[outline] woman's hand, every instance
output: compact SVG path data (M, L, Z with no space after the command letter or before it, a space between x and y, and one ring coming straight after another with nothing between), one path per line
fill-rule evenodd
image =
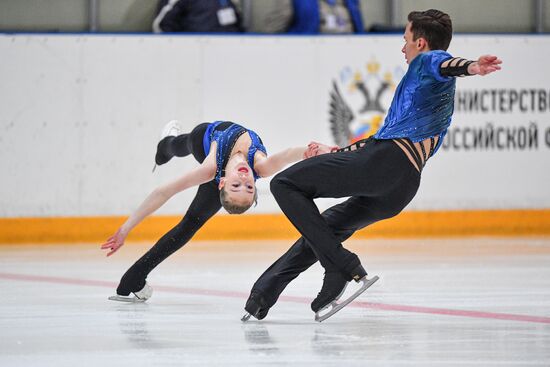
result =
M339 149L339 147L337 146L330 146L317 142L312 141L308 144L308 148L305 154L306 158L307 158L324 154L331 153ZM308 156L306 155L311 152L311 155Z
M318 147L316 144L310 143L305 151L304 150L303 159L305 159L310 158L315 156L318 155Z
M117 251L118 251L118 249L124 245L124 242L127 236L127 232L126 234L122 229L123 228L119 228L115 234L108 239L105 243L101 245L101 249L104 250L110 250L112 251L108 252L106 256L110 256Z

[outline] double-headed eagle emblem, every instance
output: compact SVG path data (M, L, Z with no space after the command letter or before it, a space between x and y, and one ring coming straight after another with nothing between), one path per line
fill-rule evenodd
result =
M342 85L346 87L350 96L355 93L359 93L361 102L355 97L354 110L346 100L337 82L333 79L330 95L330 120L331 130L336 144L340 146L344 146L374 134L378 129L386 112L382 99L388 89L395 88L391 73L385 73L383 79L378 75L380 65L376 62L369 62L367 65L367 76L363 77L358 71L351 78L351 72L348 67L341 73L340 80Z

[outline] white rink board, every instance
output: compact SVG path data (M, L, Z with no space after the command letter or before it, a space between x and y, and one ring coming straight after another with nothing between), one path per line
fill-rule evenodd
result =
M220 119L239 122L259 133L270 152L316 140L333 142L329 119L330 97L334 81L356 116L354 128L370 123L379 112L359 113L365 99L352 83L363 79L372 97L385 77L395 86L406 68L401 50L402 36L328 37L262 37L111 35L0 35L0 169L3 177L0 193L0 217L37 216L123 215L134 209L153 188L197 164L191 158L174 161L151 174L158 134L165 122L176 117L191 129L196 123ZM490 112L456 111L452 126L461 129L484 128L489 122L494 129L536 129L537 134L530 147L497 149L441 149L425 170L420 191L408 208L417 210L550 208L550 137L545 136L550 126L550 107L534 111ZM550 36L456 36L449 51L454 55L472 58L488 53L499 55L504 61L503 72L483 78L462 78L457 83L457 91L506 90L542 90L550 94L550 75L544 72L550 51ZM259 204L251 213L278 213L279 209L269 193L268 180L261 180ZM162 214L183 214L194 194L194 189L179 195L157 213ZM388 109L393 92L391 88L378 99L382 107ZM325 207L331 200L320 203Z

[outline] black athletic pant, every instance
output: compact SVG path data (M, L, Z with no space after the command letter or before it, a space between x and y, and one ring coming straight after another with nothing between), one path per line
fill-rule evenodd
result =
M155 267L176 251L185 245L193 236L221 207L217 184L214 180L207 183L200 185L195 197L182 220L172 229L167 233L145 254L133 265L129 268L123 276L117 289L117 294L126 295L140 290L144 287L147 276ZM203 146L203 137L208 124L204 123L194 128L191 133L163 139L158 148L161 153L168 157L182 157L192 154L198 162L202 163L205 158Z
M271 182L271 190L283 212L300 232L302 236L289 250L263 273L253 286L252 293L260 293L266 299L269 308L275 303L287 284L308 268L318 260L327 272L340 271L349 281L353 278L352 270L361 264L357 256L343 247L341 242L348 238L356 231L377 221L395 216L409 203L416 194L420 181L420 174L412 165L403 151L393 141L369 139L363 147L353 151L326 154L301 161L275 176ZM350 198L320 214L312 199L323 197L340 198L349 196Z

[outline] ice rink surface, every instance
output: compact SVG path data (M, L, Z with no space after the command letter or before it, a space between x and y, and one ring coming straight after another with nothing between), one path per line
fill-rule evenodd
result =
M0 366L317 366L550 366L550 239L500 239L360 240L347 242L346 246L358 253L370 275L380 275L380 280L348 307L323 323L315 322L309 304L322 286L322 268L317 264L291 283L265 320L242 323L243 307L254 280L292 243L285 242L192 242L154 270L147 280L154 288L154 295L146 304L127 304L108 301L123 273L150 245L129 243L109 259L95 244L0 246Z

